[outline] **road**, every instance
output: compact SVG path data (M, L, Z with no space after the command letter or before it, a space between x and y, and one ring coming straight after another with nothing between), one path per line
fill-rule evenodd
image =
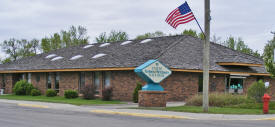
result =
M158 127L258 127L262 126L267 127L275 127L275 121L230 121L228 120L224 121L220 120L216 121L212 120L213 121L205 120L195 120L173 119L150 118L136 117L115 115L97 114L89 112L83 112L62 110L37 108L25 107L18 106L14 104L0 103L0 127L98 127Z

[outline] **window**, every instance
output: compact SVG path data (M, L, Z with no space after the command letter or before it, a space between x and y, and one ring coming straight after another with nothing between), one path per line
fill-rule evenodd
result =
M36 74L36 82L39 82L40 80L40 75L38 74Z
M201 74L199 74L198 79L198 92L203 92L203 75Z
M243 86L244 78L246 77L236 76L230 76L228 82L227 81L227 85L226 89L227 88L229 93L243 93Z
M106 88L110 86L111 85L110 82L111 73L112 72L108 71L103 73L104 74L103 78L104 78L103 82L104 80L103 86L104 84L104 88Z
M96 92L96 94L99 94L100 86L100 82L101 72L95 72L94 75L94 85Z
M55 74L55 89L58 94L59 92L59 85L60 77L60 73L58 72L56 73Z
M51 78L50 73L45 74L48 76L46 76L47 78L47 89L51 89Z
M28 83L31 83L31 73L27 73L27 79Z
M2 74L2 85L1 89L5 89L6 83L5 82L6 74Z
M85 84L85 72L80 72L79 77L79 91L80 93L83 88L84 88Z

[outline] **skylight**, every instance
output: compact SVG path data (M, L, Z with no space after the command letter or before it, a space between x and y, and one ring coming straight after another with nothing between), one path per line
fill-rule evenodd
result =
M77 55L72 57L71 56L70 60L75 60L80 58L84 56L82 55Z
M103 47L111 44L109 43L105 43L103 44L102 44L98 47Z
M85 48L89 48L95 45L87 45L83 47L83 48L87 49Z
M45 57L46 58L52 58L58 55L54 54L51 54Z
M122 43L121 44L121 45L125 45L131 43L133 41L126 41Z
M92 58L95 58L93 59L101 57L107 55L103 53L99 53L99 54L93 56Z
M146 39L140 42L141 43L146 43L150 41L152 41L152 39Z
M54 58L50 61L55 61L63 58L64 57L59 56Z

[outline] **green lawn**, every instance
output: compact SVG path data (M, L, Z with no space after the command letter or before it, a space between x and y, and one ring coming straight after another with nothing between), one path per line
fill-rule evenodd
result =
M1 94L0 99L19 100L34 101L46 102L59 103L63 103L77 105L94 105L111 104L123 104L122 102L118 101L103 101L98 99L94 100L86 100L81 98L71 99L67 99L63 97L58 96L54 97L38 96L25 96L9 95L2 95Z
M240 108L228 108L214 107L210 107L209 109L209 113L218 114L262 114L262 109L256 109ZM196 106L179 106L177 107L168 107L161 109L167 111L186 112L199 113L203 113L203 111L202 107ZM275 110L269 110L270 115L271 114L275 114Z

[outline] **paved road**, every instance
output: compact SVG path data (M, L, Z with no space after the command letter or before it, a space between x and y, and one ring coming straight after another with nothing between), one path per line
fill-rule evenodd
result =
M166 119L135 117L128 116L110 115L96 114L88 112L82 112L62 110L37 108L25 107L18 106L14 104L0 103L0 127L97 127L95 126L104 127L258 127L262 126L267 127L275 127L275 122L273 121L224 121L218 120L220 121L193 120L171 119Z

